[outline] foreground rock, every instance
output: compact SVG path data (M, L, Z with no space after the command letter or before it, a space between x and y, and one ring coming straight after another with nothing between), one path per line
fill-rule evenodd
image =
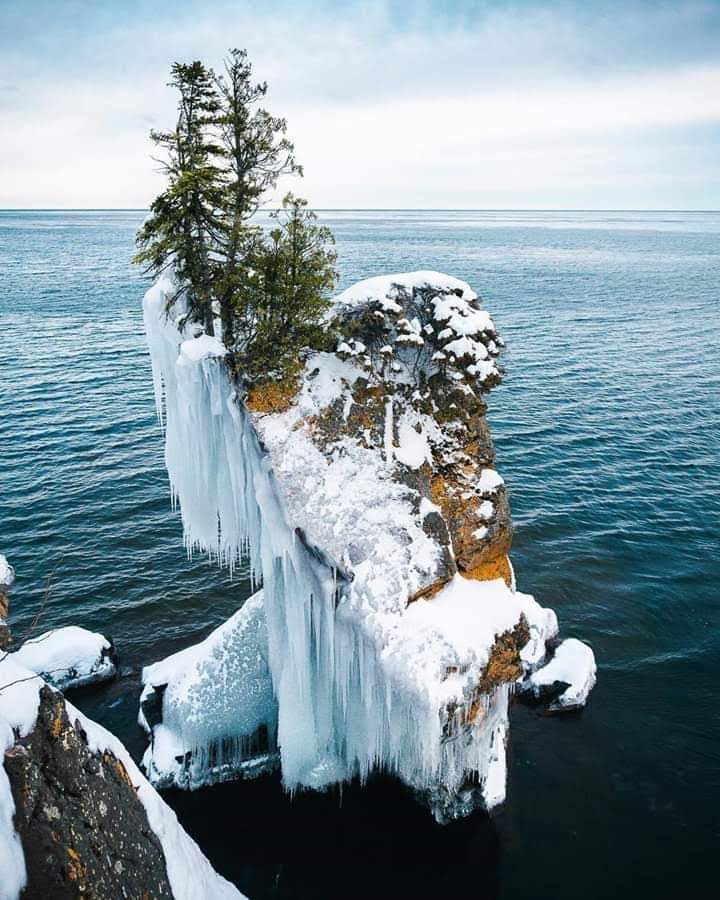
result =
M150 827L145 809L137 798L134 786L123 763L110 752L92 753L82 728L71 724L63 697L45 686L41 691L36 725L28 735L17 740L5 754L5 768L12 787L16 828L23 846L28 874L27 894L41 897L75 897L87 894L106 897L142 897L144 893L160 898L172 898L161 844Z
M7 656L0 663L0 749L4 754L4 765L0 767L0 867L2 874L0 897L54 898L92 897L100 900L121 898L241 898L236 889L216 874L195 843L182 829L174 814L143 777L120 742L69 704L62 696Z
M440 273L420 272L363 281L336 298L327 327L337 337L336 351L312 354L297 378L246 387L218 338L186 334L164 315L171 283L164 279L145 296L145 319L160 409L165 388L166 456L173 492L180 501L186 544L231 564L249 551L253 570L262 575L269 669L278 706L277 737L285 786L319 788L379 769L394 773L417 791L440 821L503 801L508 700L515 684L540 668L557 630L556 615L517 590L509 556L512 534L508 500L485 417L485 393L501 380L497 360L502 343L492 320L469 285Z

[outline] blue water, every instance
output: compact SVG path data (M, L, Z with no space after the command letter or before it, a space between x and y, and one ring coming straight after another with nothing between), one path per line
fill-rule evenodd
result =
M506 381L489 398L499 466L510 488L516 534L513 556L520 586L557 610L564 633L589 641L599 660L599 682L588 708L575 719L547 719L519 705L513 710L508 803L491 820L482 815L442 830L397 786L386 780L336 796L285 798L275 779L168 797L216 864L253 897L427 896L576 898L676 896L714 882L714 859L720 837L720 725L718 712L720 525L720 213L365 212L323 213L336 235L342 284L377 273L431 267L466 279L481 292L508 344ZM123 677L105 689L80 693L75 702L112 729L138 754L144 743L135 723L139 666L200 638L237 608L249 588L241 572L231 579L201 558L186 560L179 522L170 507L139 309L146 281L129 263L142 212L0 212L0 547L18 570L12 609L15 634L22 637L40 609L42 628L75 622L113 636L125 666Z

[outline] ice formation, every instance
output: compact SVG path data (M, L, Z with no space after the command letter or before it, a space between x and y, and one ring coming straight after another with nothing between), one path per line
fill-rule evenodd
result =
M110 751L122 762L137 792L137 796L145 809L150 826L162 846L169 881L176 900L243 900L236 888L216 873L197 845L181 827L174 812L167 806L137 767L121 742L102 727L88 718L66 701L66 705L70 719L79 723L86 735L90 749L97 752ZM0 750L3 754L13 744L16 733L22 736L28 734L34 726L37 717L42 680L32 672L19 665L12 654L0 658ZM0 764L0 900L17 900L27 881L23 851L13 823L14 804L5 768Z
M76 626L69 626L49 631L27 641L17 650L12 653L13 659L16 663L36 673L49 683L61 690L99 682L112 678L116 674L115 655L111 642L102 635Z
M285 787L321 787L379 769L394 773L424 797L440 820L467 813L481 802L489 808L504 800L508 700L517 679L542 665L547 640L557 633L556 615L517 590L507 554L512 534L504 482L495 469L481 394L500 380L497 358L502 343L489 316L468 284L438 273L422 272L371 279L338 295L327 327L351 325L333 353L317 353L307 360L294 397L282 408L273 409L231 377L220 341L180 328L181 317L164 313L170 280L159 281L145 296L144 312L158 411L166 426L166 459L173 497L180 504L187 551L202 550L229 566L248 555L255 578L262 579L268 665L277 705L277 738ZM202 703L196 675L174 708L193 728ZM223 708L224 724L209 733L212 741L239 733L231 712ZM177 746L200 756L204 726ZM171 701L163 704L163 719L173 716ZM177 719L173 741L186 727ZM248 714L238 699L238 721ZM204 777L196 764L191 780Z
M153 784L160 786L194 787L236 776L242 767L247 776L259 774L276 763L277 708L268 667L267 633L262 594L261 590L247 600L239 611L202 641L143 669L140 723L150 734L152 739L143 760L143 765Z

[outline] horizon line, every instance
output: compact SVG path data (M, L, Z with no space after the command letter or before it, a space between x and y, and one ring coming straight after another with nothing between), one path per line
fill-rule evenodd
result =
M320 212L590 212L607 213L611 212L666 213L719 213L720 209L708 208L628 208L554 207L357 207L350 206L346 207L310 207L313 211ZM150 207L0 207L0 213L13 212L149 212ZM282 207L267 207L257 212L269 212L282 209Z

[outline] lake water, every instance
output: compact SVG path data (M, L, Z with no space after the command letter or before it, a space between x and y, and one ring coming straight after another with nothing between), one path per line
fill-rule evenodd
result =
M507 343L505 383L489 396L498 467L509 485L516 533L513 557L520 587L557 611L563 632L591 643L599 662L599 680L587 709L576 718L545 718L522 706L512 708L508 801L500 811L441 828L394 781L378 778L365 789L287 799L274 778L167 797L217 867L253 898L431 897L578 898L687 896L694 889L718 889L714 865L720 841L720 716L718 703L720 534L720 213L373 212L323 212L336 235L342 286L377 273L435 268L465 279L482 294ZM11 612L15 635L21 638L40 609L40 628L74 623L102 631L116 640L125 674L108 686L75 694L77 705L118 734L138 757L144 739L136 724L139 667L203 637L241 604L249 589L241 571L233 579L201 558L185 558L178 515L171 511L139 305L147 282L131 265L133 237L144 213L122 212L0 212L0 548L18 570Z

